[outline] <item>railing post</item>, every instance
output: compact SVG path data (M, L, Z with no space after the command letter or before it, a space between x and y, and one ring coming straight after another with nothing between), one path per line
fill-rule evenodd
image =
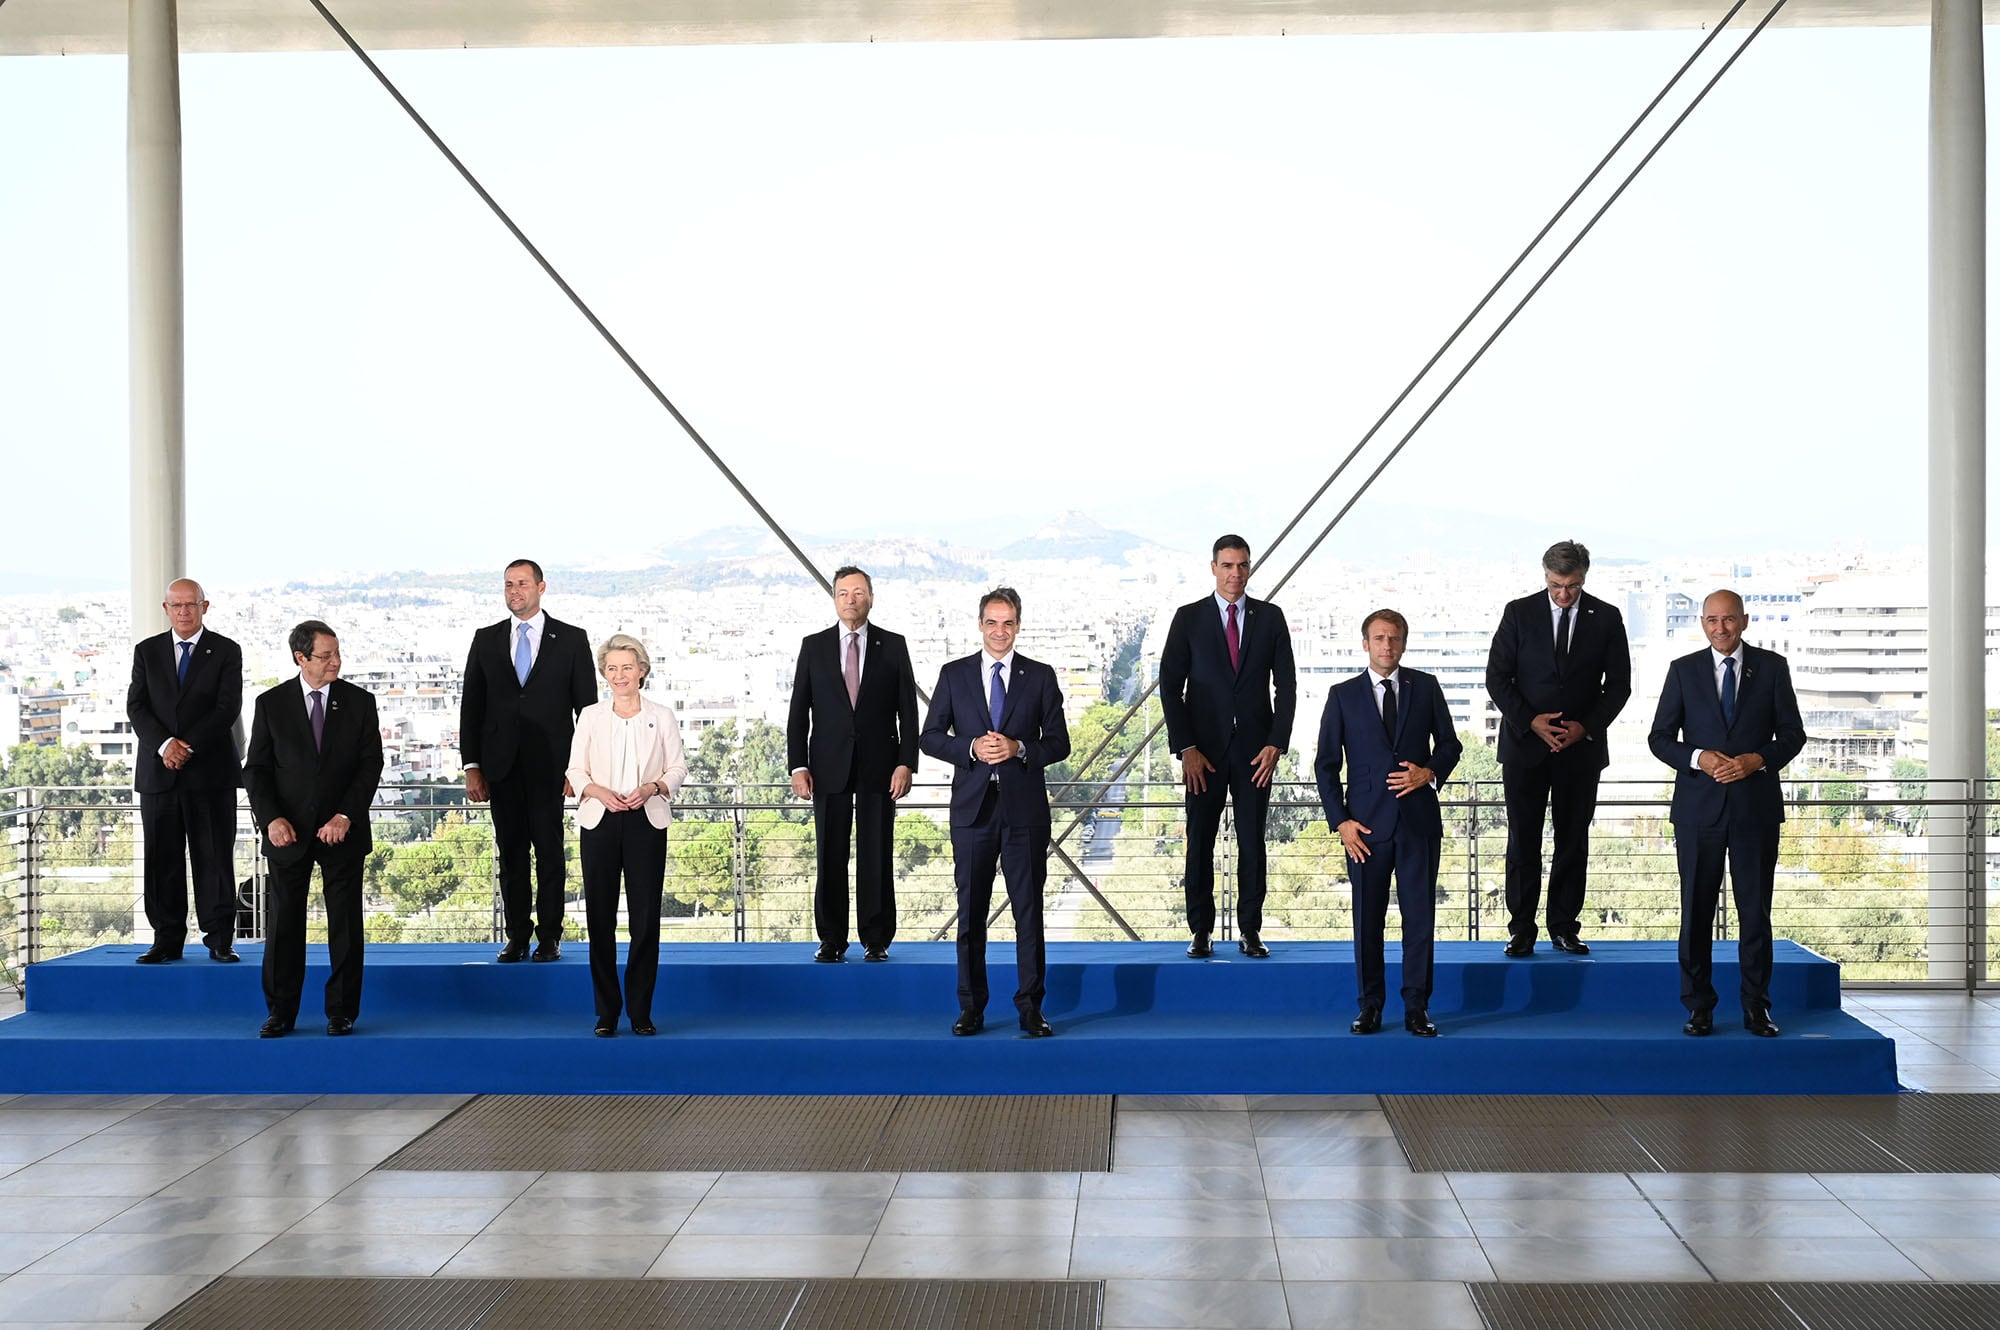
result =
M1481 938L1480 923L1480 853L1479 840L1481 828L1480 811L1482 781L1469 782L1467 881L1467 940L1477 941Z
M1964 931L1967 939L1965 975L1965 984L1968 995L1975 994L1983 977L1988 940L1984 924L1984 870L1987 818L1988 783L1983 777L1967 781L1966 833L1964 847L1965 914Z
M1234 820L1234 803L1233 798L1221 824L1215 854L1215 873L1220 885L1217 925L1218 939L1226 942L1234 937L1234 881L1237 858L1235 851Z
M41 800L36 789L27 789L26 794L27 810L24 820L26 835L23 853L23 881L21 915L22 953L25 965L35 963L41 959L41 865L38 850L38 828L43 816L40 806Z
M737 943L747 941L746 889L747 865L747 846L746 787L739 779L736 790L735 806L732 812L733 836L733 869L732 873L733 903L732 936Z

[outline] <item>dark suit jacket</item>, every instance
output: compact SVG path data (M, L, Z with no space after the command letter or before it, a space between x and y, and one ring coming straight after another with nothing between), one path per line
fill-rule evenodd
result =
M1734 725L1724 724L1715 676L1713 651L1707 646L1671 663L1648 741L1653 754L1676 771L1670 818L1675 825L1711 826L1722 822L1771 825L1785 821L1779 771L1801 751L1807 739L1785 656L1745 644ZM1732 757L1756 751L1763 759L1764 768L1743 780L1724 785L1705 772L1690 768L1690 759L1696 749L1715 750Z
M1330 828L1351 818L1370 829L1364 839L1371 843L1391 840L1399 824L1406 823L1411 831L1441 833L1442 825L1438 789L1426 786L1397 799L1385 782L1406 760L1431 769L1441 789L1463 754L1438 680L1431 674L1404 668L1399 671L1397 731L1393 748L1384 732L1375 696L1375 675L1368 670L1330 689L1322 719L1315 764L1320 796ZM1343 758L1348 769L1346 782L1342 778Z
M788 770L809 769L816 793L839 794L854 790L886 792L896 766L918 767L917 699L912 666L903 636L868 624L858 702L849 705L841 655L841 628L836 626L805 636L800 649L790 703L787 730Z
M1266 745L1288 750L1295 715L1297 695L1294 661L1287 623L1279 607L1245 596L1241 599L1240 670L1231 669L1222 618L1212 594L1176 610L1162 654L1159 692L1172 751L1177 754L1196 746L1211 763L1220 765L1233 740L1242 742L1237 751L1247 760Z
M993 772L999 772L1002 807L1010 824L1047 829L1052 825L1043 770L1070 755L1070 742L1059 688L1053 668L1016 653L999 732L1024 744L1020 757L990 767L971 756L972 741L992 730L988 701L989 658L983 651L945 664L940 673L920 738L921 750L953 767L950 822L954 826L970 826L976 819Z
M278 862L292 862L311 853L317 830L337 813L346 814L351 824L346 838L327 853L365 855L372 847L369 808L384 766L375 698L362 688L338 678L330 685L321 750L314 748L309 716L300 681L296 675L259 695L255 701L250 743L244 771L249 798L267 857ZM272 847L266 828L279 816L289 820L298 838L290 847Z
M1534 716L1554 711L1583 724L1601 770L1610 762L1605 736L1631 695L1631 664L1626 632L1619 609L1586 592L1580 595L1571 624L1569 657L1566 669L1558 675L1549 597L1543 592L1509 602L1493 638L1486 673L1486 688L1501 714L1497 755L1500 762L1535 766L1552 755L1531 727Z
M598 685L593 655L584 630L547 617L540 646L525 686L517 678L513 661L515 619L510 618L476 631L465 670L461 707L460 742L462 764L479 766L490 783L506 778L519 760L531 780L559 784L569 754L577 712L597 701Z
M135 789L142 794L161 794L177 788L233 790L241 781L241 766L233 731L242 711L243 667L239 644L206 628L191 652L186 685L178 681L178 649L171 631L147 638L135 646L125 711L138 739L134 765ZM189 762L179 772L166 768L157 750L170 738L179 738L193 749Z

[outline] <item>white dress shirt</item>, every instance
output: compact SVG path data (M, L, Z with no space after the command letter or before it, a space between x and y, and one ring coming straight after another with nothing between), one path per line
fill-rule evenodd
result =
M206 630L198 629L192 638L182 639L171 631L169 631L172 662L178 676L180 657L180 648L183 641L188 645L189 668L192 669L193 650ZM171 736L156 749L159 756L164 757L168 747L177 736ZM193 752L190 744L189 751Z
M1714 686L1719 701L1723 678L1723 661L1728 658L1736 662L1735 673L1739 699L1743 682L1743 670L1745 659L1743 646L1740 641L1735 650L1726 657L1711 646L1710 651ZM1700 758L1705 750L1695 749L1692 753L1690 764L1691 769L1700 770Z

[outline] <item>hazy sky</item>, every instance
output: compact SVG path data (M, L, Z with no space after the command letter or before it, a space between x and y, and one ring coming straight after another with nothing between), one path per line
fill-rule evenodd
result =
M1188 550L1223 528L1273 535L1700 38L1681 33L395 53L381 62L782 523L810 535L919 534L997 546L1067 508ZM1767 32L1328 543L1335 558L1393 563L1431 545L1526 560L1555 535L1583 537L1603 556L1922 543L1925 521L1925 31L1866 29ZM201 56L184 59L190 567L217 582L400 568L493 567L524 548L555 565L611 559L754 518L353 59L330 54ZM0 538L15 585L123 584L127 571L124 61L113 58L0 59L0 429L9 498Z

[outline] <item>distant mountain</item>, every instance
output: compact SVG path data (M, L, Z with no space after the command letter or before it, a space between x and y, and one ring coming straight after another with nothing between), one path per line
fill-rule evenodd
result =
M1122 562L1128 553L1151 543L1138 536L1106 527L1083 512L1072 510L1061 514L1026 537L1002 548L997 553L1006 558L1095 558L1108 563Z

